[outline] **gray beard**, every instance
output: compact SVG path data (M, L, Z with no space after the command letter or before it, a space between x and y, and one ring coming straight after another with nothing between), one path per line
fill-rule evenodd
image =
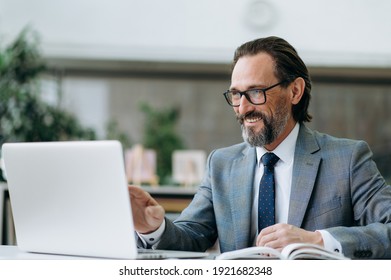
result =
M276 137L272 135L270 129L265 127L264 129L257 134L255 132L253 128L247 128L243 125L241 125L242 133L243 140L253 147L262 147L271 143L275 140Z
M253 112L247 115L258 116L262 117L262 121L264 122L264 126L262 130L258 133L255 132L253 128L249 128L245 127L243 123L245 116L238 116L237 118L241 126L242 132L242 136L245 142L247 142L250 146L255 147L262 147L269 144L273 143L281 134L284 130L289 119L288 107L278 107L278 109L273 116L267 116L261 112Z

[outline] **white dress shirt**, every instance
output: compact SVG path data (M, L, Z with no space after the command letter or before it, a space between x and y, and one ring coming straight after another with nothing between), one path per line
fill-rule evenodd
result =
M296 124L294 128L291 132L275 150L271 151L266 150L264 147L256 147L257 159L257 166L253 182L254 194L252 205L252 226L251 231L254 242L254 246L258 232L258 207L259 185L264 171L264 167L261 161L263 155L268 152L272 152L280 158L274 166L275 186L275 219L276 223L287 223L290 199L290 195L292 179L294 156L296 142L299 130L299 124Z

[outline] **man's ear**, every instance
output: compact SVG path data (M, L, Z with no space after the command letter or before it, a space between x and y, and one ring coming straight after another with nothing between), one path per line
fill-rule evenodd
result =
M298 76L291 84L292 99L291 101L293 105L295 105L299 103L303 95L305 87L305 82L303 78L299 77Z

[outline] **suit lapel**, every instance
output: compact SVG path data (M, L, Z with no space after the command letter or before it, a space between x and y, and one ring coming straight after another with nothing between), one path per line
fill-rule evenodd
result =
M316 153L320 148L315 138L310 130L303 125L301 125L296 145L293 172L289 211L288 219L288 223L300 227L302 224L314 186L321 160L320 153Z
M256 155L255 148L246 148L243 153L243 157L237 159L232 162L230 173L232 174L232 181L230 184L231 189L230 192L230 198L231 212L233 224L233 229L235 233L235 249L247 247L251 244L250 242L251 214L253 191L253 183L256 161Z

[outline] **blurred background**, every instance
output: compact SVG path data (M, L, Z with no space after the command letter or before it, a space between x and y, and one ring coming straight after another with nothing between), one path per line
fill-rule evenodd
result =
M196 0L144 0L33 0L0 0L0 76L1 142L82 139L119 139L127 150L138 144L157 150L158 174L161 182L171 171L171 154L178 149L203 151L207 154L213 149L241 142L241 133L232 109L226 103L222 94L230 85L230 65L235 48L248 40L273 35L283 37L295 47L309 68L313 82L312 98L310 111L314 117L309 127L335 136L366 140L373 151L375 160L383 175L390 181L391 175L391 38L391 1L385 0L370 1L360 0ZM168 160L160 162L162 156Z

